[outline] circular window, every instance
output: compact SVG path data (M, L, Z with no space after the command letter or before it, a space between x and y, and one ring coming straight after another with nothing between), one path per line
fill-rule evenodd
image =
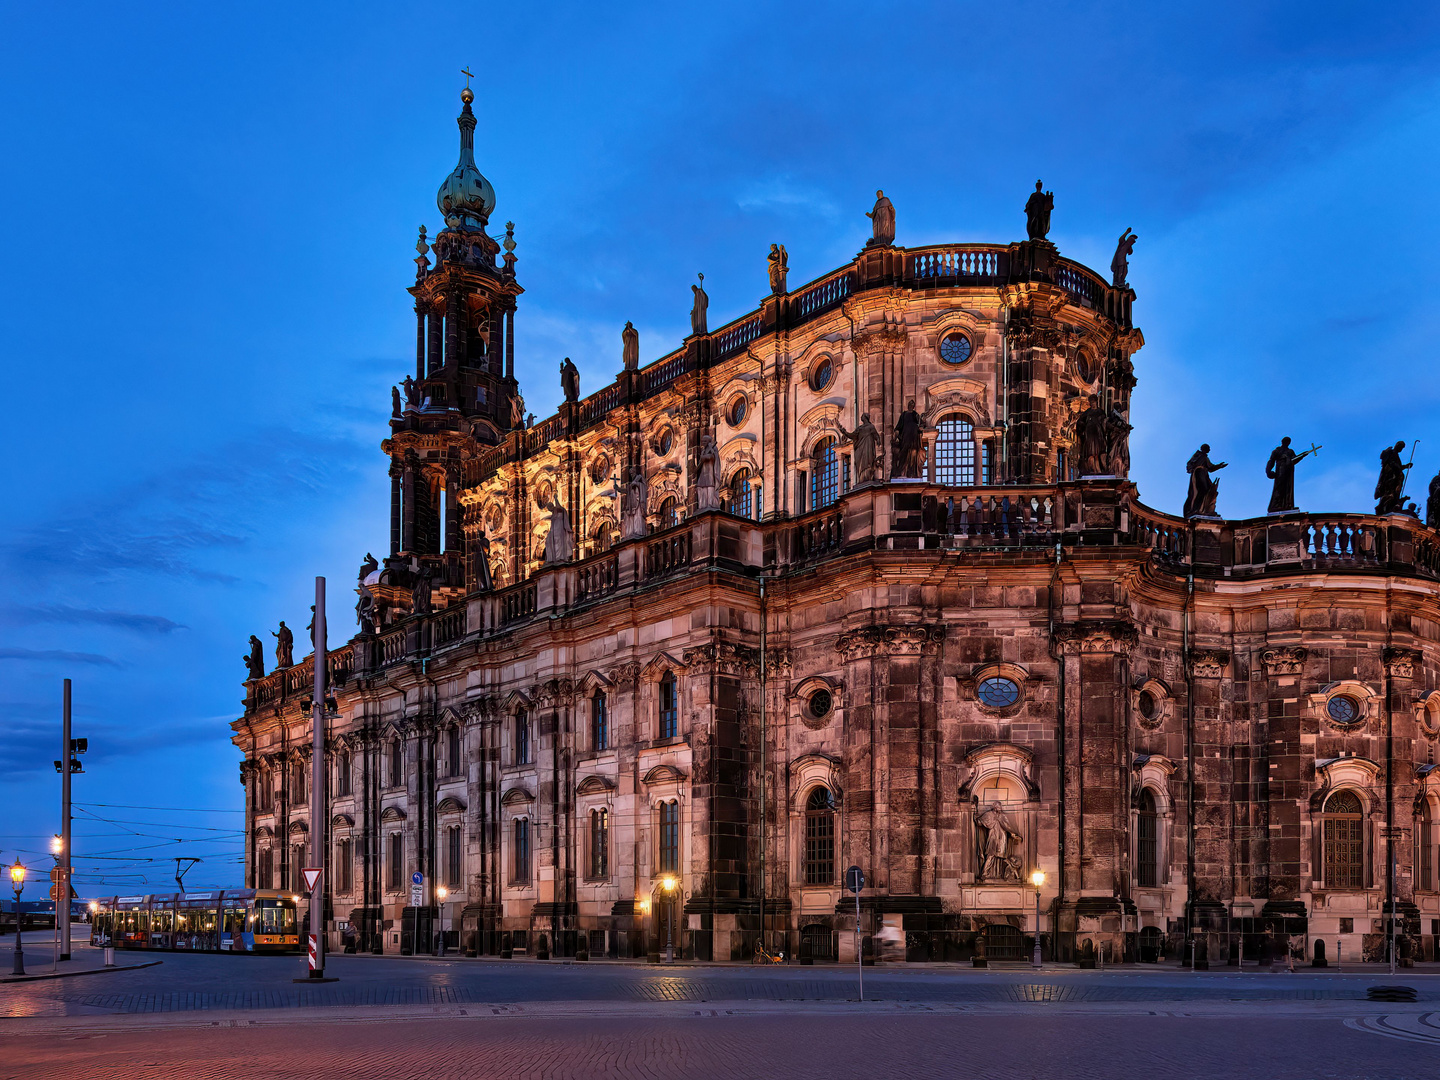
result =
M673 432L668 427L660 433L655 443L655 448L658 454L665 456L669 454L673 446Z
M966 334L959 332L952 332L944 337L940 343L939 350L941 358L946 364L959 365L966 363L973 356L973 346L971 340Z
M820 689L813 692L808 700L807 705L810 716L816 719L821 719L827 716L831 711L833 704L832 696L829 690Z
M982 704L990 708L999 709L1007 708L1017 703L1020 697L1020 688L1012 679L996 676L982 680L977 689L977 695Z
M1160 704L1154 693L1148 690L1144 690L1139 693L1138 702L1139 711L1144 719L1152 721L1158 718L1160 711Z
M1095 367L1093 359L1089 353L1083 350L1076 353L1076 367L1077 373L1081 379L1087 382L1093 382L1095 377Z
M834 367L832 361L827 358L820 361L812 371L810 381L811 389L816 392L822 391L829 386L834 376Z
M1361 715L1360 705L1354 698L1347 695L1337 694L1329 699L1326 707L1329 718L1338 725L1349 726L1358 722Z
M609 458L602 454L592 462L590 474L592 482L597 485L604 483L608 477L610 468Z
M728 423L733 427L739 427L745 420L748 410L748 399L743 395L739 395L730 402L727 414Z

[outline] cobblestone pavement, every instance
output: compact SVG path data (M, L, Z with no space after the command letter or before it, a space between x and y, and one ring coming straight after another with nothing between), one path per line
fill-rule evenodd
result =
M1430 1080L1437 1074L1434 1045L1418 1045L1407 1037L1378 1037L1363 1024L1381 1022L1408 1036L1434 1022L1434 1013L1346 1018L1319 1004L1322 1016L1260 1015L1228 1005L1226 1015L1184 1015L1140 1008L1089 1014L1062 1007L1012 1005L997 1013L965 1006L772 1004L757 1012L659 1005L660 1015L495 1015L489 1009L457 1010L448 1017L418 1016L340 1020L330 1014L190 1023L157 1029L158 1017L105 1018L97 1029L5 1036L0 1024L0 1075L24 1080L155 1077L209 1080L306 1077L385 1078L641 1078L784 1077L788 1080L841 1080L878 1077L996 1080L1112 1080L1204 1077L1209 1080Z

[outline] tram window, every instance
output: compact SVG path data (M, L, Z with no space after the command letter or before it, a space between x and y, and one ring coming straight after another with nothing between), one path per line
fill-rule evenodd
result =
M170 910L162 908L152 912L151 933L166 933L171 932L173 925L173 914Z
M296 934L296 910L294 906L288 905L283 906L277 901L261 901L257 904L260 925L255 932L266 934Z
M245 927L244 910L237 908L225 908L224 932L232 935L244 932Z

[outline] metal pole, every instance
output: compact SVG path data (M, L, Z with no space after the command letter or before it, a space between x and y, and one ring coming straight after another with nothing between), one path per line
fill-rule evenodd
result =
M71 877L71 816L72 708L72 681L66 677L63 683L62 757L61 762L62 790L62 849L60 855L60 880L57 884L57 920L59 927L58 960L67 961L71 959L70 881ZM59 915L62 906L64 911L63 918Z
M15 891L16 938L13 959L12 975L25 975L23 952L21 900L20 900L23 884L16 884Z
M1032 962L1032 966L1038 969L1042 966L1041 937L1041 890L1037 886L1036 893L1036 904L1035 939Z
M328 656L326 645L326 623L325 578L317 575L315 585L313 708L312 713L312 768L310 814L311 866L323 869L310 898L310 934L313 940L315 960L309 975L313 978L324 978L324 935L323 930L324 896L329 884L328 875L323 872L325 865L326 772L324 755Z
M759 892L759 911L760 917L759 940L763 949L765 945L766 852L766 722L767 718L766 657L767 630L766 590L765 574L759 576L760 651L759 662L759 695L760 699L759 716L760 737L759 802L760 813Z
M864 1002L863 973L863 942L861 934L861 920L860 889L855 889L856 923L857 968L859 979L859 1001Z

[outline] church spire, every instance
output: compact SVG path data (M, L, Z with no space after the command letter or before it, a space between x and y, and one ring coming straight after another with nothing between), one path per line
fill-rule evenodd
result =
M458 164L441 185L437 195L437 205L444 216L447 228L464 231L483 231L496 202L494 189L475 164L473 148L476 120L471 107L474 97L473 91L467 86L461 93L463 107L457 122L460 132L460 150Z

